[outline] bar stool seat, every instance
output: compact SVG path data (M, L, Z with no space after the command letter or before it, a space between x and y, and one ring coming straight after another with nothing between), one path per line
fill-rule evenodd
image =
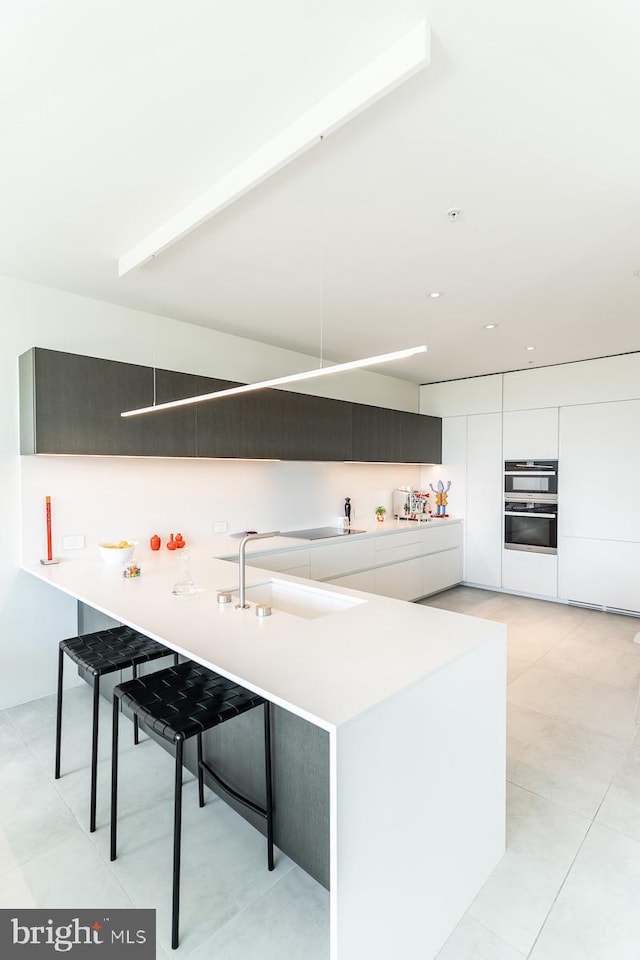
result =
M172 948L177 948L179 940L179 904L183 750L185 741L196 735L197 742L199 806L204 806L204 770L208 773L226 792L264 818L267 826L267 862L269 871L274 867L273 842L273 813L270 708L268 701L234 682L196 663L189 661L118 685L113 694L112 795L111 808L111 861L116 859L118 759L118 727L120 708L124 707L131 711L141 725L175 747L173 886L172 921ZM239 793L219 776L203 758L201 733L259 706L264 706L265 780L266 803L263 807Z
M179 662L178 656L158 642L127 626L118 626L62 640L59 645L56 725L55 779L60 779L64 654L76 664L89 674L93 683L93 711L90 802L90 832L94 832L96 828L97 765L98 747L98 729L100 682L102 676L132 667L134 677L139 666L173 654L175 663ZM138 727L134 721L134 742L138 744Z

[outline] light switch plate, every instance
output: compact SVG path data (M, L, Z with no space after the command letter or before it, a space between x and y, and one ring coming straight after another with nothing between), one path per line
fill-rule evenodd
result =
M84 549L85 545L85 535L69 535L67 536L63 536L62 541L62 549L65 550Z
M213 521L213 534L219 534L226 533L228 529L228 525L227 521Z

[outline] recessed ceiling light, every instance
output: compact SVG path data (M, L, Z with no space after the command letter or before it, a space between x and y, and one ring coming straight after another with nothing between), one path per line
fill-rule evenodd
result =
M528 346L524 349L526 349L526 351L532 351L536 349L536 347L534 346Z
M499 325L496 323L490 323L484 325L484 329L491 330L496 329Z
M640 278L640 269L633 271L633 276L637 278Z
M443 292L441 291L433 291L429 293L429 298L433 299L437 299L443 296Z

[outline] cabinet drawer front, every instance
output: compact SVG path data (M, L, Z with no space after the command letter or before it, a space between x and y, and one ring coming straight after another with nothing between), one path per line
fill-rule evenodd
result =
M376 565L382 565L395 563L425 555L425 542L421 539L420 541L396 546L396 547L375 553L375 561Z
M310 550L310 566L311 578L321 580L373 566L374 560L373 540L363 540L324 546Z
M429 529L425 538L423 554L428 554L435 553L439 551L451 549L460 546L462 542L462 524L456 523L440 527L436 526L438 521L431 521Z
M379 595L402 600L411 600L422 596L424 592L423 587L424 578L423 573L423 557L398 563L379 567L374 570L375 580L375 592Z
M299 550L286 551L262 554L258 553L247 554L247 563L252 566L279 572L289 571L295 568L309 565L309 549L297 551Z
M371 593L375 593L375 575L373 570L362 571L362 572L332 579L330 582L339 586Z
M424 572L423 595L429 595L448 588L462 582L462 556L460 548L456 548L427 556L423 558Z
M278 572L306 579L310 579L310 569L309 564L303 565L285 569Z
M376 552L384 552L394 549L398 547L416 543L422 543L427 533L426 529L415 526L407 526L406 530L390 534L382 534L376 537L374 541L374 548Z

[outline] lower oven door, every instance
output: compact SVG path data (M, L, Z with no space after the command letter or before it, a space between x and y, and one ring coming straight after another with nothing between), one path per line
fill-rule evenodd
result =
M557 514L528 511L507 510L505 514L505 548L509 549L550 554L557 554Z

